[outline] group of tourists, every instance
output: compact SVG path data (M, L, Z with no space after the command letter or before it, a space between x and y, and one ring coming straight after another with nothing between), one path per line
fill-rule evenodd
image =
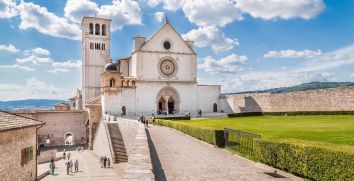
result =
M138 117L138 122L140 122L144 124L146 128L147 127L148 127L149 122L149 118L143 116L139 116L141 117ZM151 117L153 125L155 125L156 118L154 114L152 114L152 117Z
M72 160L71 158L70 160L71 155L70 151L66 156L66 152L64 151L63 155L65 160L66 159L68 160L65 163L67 170L67 175L70 175L68 174L73 173L73 167L75 167L74 170L76 172L78 172L79 168L79 162L77 158L74 163Z
M74 163L72 160L71 158L70 160L71 154L71 153L66 154L65 150L64 149L63 155L63 159L68 161L65 162L65 163L67 170L67 175L70 175L68 174L73 173L73 167L75 167L75 172L78 172L79 168L79 162L77 158ZM49 166L50 170L50 174L53 175L54 175L55 170L56 166L55 165L55 161L54 156L50 161Z
M110 168L110 158L109 158L105 156L101 156L100 159L99 164L100 162L101 168Z

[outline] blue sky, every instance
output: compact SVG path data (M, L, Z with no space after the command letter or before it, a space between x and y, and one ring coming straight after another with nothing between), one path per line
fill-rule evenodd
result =
M77 88L81 88L81 59L80 22L83 16L92 16L96 11L99 17L112 18L111 55L114 60L130 54L132 46L132 38L137 35L149 37L164 23L164 17L167 16L176 29L184 38L194 40L198 59L198 82L204 84L221 84L223 92L232 92L264 89L285 86L289 86L312 81L354 81L354 10L354 1L350 0L199 0L106 0L102 1L86 0L38 0L30 1L0 0L0 100L11 100L35 98L66 99L74 94Z

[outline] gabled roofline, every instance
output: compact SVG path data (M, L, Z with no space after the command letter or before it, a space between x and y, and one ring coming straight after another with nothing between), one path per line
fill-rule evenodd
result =
M164 25L161 26L158 30L154 32L154 34L143 43L144 44L140 46L140 48L132 52L133 55L136 52L140 51L152 38L162 30L164 26L169 25L170 25L172 29L184 43L191 51L193 54L197 54L196 53L185 41L187 40L184 40L182 36L178 33L174 27L170 22L166 16L166 20L164 24Z

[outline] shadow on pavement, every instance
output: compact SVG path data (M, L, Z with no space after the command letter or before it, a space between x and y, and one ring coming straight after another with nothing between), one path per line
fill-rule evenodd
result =
M155 180L158 181L165 181L167 180L163 169L160 161L155 147L151 139L151 137L148 129L145 129L148 140L149 147L150 151L150 155L153 167L153 172L155 176Z

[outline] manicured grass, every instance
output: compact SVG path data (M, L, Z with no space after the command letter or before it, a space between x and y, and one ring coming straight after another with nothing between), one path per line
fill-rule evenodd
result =
M213 119L193 120L188 120L178 121L178 122L192 126L216 129L224 129L224 127L261 134L262 138L273 139L291 140L295 139L313 141L327 143L346 145L354 146L354 115L319 115L317 116L260 116L248 117L226 118Z

